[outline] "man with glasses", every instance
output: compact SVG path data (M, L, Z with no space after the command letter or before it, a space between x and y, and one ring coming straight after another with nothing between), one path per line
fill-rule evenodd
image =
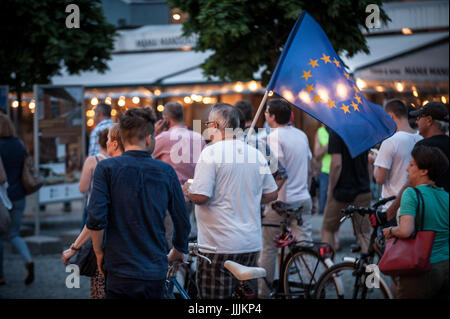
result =
M260 205L275 200L277 196L277 186L270 172L267 161L260 152L240 139L236 139L235 132L240 123L238 110L228 104L218 103L213 106L207 123L208 129L207 134L211 137L212 143L203 150L196 167L193 183L190 187L187 183L183 188L186 197L196 204L196 216L198 224L198 243L218 248L215 254L201 253L212 260L212 265L202 259L198 261L197 283L199 288L199 294L202 299L214 299L231 298L235 280L231 273L225 269L223 265L226 260L231 260L247 266L256 266L258 254L262 247Z

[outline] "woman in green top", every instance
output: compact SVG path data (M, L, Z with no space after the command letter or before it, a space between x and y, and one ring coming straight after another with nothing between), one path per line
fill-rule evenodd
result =
M407 169L409 183L418 189L423 196L425 205L423 230L434 230L436 234L432 249L430 261L432 266L431 271L422 275L414 276L400 276L398 286L398 298L420 299L425 298L449 298L449 195L444 189L435 187L435 181L440 174L448 169L449 162L445 155L436 147L422 146L416 146L413 150L410 164ZM386 238L396 237L401 238L409 238L415 230L415 219L418 202L416 192L411 188L407 188L402 196L399 217L399 226L386 228L382 231Z

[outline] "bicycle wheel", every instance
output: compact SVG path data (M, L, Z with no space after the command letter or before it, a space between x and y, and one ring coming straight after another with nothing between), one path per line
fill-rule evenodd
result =
M368 272L367 275L355 276L357 270L354 262L342 262L344 263L336 264L325 271L319 280L315 294L315 299L391 299L392 295L385 281L375 272Z
M282 285L281 289L288 298L312 298L319 278L328 267L325 263L315 251L308 249L301 249L295 250L288 255L282 268L283 270L282 277Z

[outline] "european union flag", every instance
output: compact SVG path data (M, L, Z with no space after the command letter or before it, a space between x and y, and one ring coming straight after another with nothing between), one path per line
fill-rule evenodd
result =
M267 89L276 93L294 105L334 130L344 141L348 148L352 157L356 156L394 134L396 130L396 124L387 114L380 105L368 101L360 91L351 77L345 70L322 28L309 14L303 11L290 34Z

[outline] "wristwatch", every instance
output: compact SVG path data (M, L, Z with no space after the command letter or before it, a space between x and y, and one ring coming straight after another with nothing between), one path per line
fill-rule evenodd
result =
M392 231L393 227L390 227L389 232L390 236L393 237Z
M70 249L76 251L80 250L80 248L75 246L74 242L70 247Z

